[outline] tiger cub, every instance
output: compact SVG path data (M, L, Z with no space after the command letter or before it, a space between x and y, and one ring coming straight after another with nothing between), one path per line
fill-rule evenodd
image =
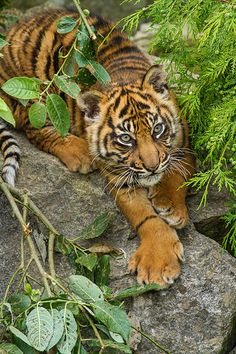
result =
M186 189L178 187L193 174L194 162L188 146L188 130L186 122L180 118L175 98L168 88L165 75L158 65L152 66L144 54L119 30L115 29L97 52L97 59L105 68L111 76L111 83L105 86L98 83L78 97L77 102L67 95L61 93L69 108L71 125L70 132L65 138L61 137L48 119L45 127L38 129L33 128L28 120L27 109L12 98L1 95L11 107L15 116L17 128L25 131L28 139L40 149L56 156L73 172L89 173L94 160L108 182L110 190L120 208L140 237L142 243L129 261L129 271L137 271L137 279L139 283L158 283L163 285L174 281L180 274L180 262L183 258L183 247L174 228L183 228L188 220L188 213L185 204ZM57 34L57 22L62 15L77 17L77 14L63 11L51 11L49 15L45 13L17 25L10 30L7 40L11 45L4 47L0 65L0 84L14 76L38 77L42 80L51 80L59 67L58 54L61 48L69 49L74 39L75 31L64 35ZM102 37L106 37L111 31L113 24L93 15L88 20Z

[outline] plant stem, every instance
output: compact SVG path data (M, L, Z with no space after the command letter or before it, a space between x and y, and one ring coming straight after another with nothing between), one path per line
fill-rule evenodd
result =
M90 25L88 23L86 16L84 14L83 10L81 9L79 0L73 0L74 3L81 17L81 18L85 25L88 31L89 35L92 40L96 40L96 36L94 32L91 29Z
M56 276L55 268L54 257L54 248L55 234L53 232L49 231L49 235L48 250L48 260L49 270L52 277L55 278Z
M168 350L164 348L160 345L150 336L146 333L141 330L140 329L133 326L132 325L132 329L133 329L138 332L144 337L147 339L158 348L167 354L171 354Z

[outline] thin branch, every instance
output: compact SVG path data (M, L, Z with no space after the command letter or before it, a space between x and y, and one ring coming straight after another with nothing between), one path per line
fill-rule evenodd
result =
M55 234L50 231L49 232L48 252L48 260L49 270L52 277L55 278L56 276L55 268L54 257L54 248Z
M96 40L96 36L94 32L91 29L90 25L89 25L86 17L84 13L79 4L80 4L80 1L78 0L73 0L74 3L81 17L81 18L85 25L88 31L89 35L92 40Z

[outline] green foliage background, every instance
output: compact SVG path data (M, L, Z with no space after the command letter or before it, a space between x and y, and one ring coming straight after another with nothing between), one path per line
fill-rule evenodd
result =
M177 0L156 0L148 6L125 18L125 28L131 30L137 27L140 19L150 20L154 36L151 46L151 51L160 56L159 62L164 63L169 75L169 81L177 94L183 113L187 116L191 130L191 136L192 148L196 151L199 161L199 171L188 183L198 189L204 188L201 204L206 204L209 184L217 184L219 191L223 186L230 192L234 201L236 194L235 183L236 167L236 71L236 1L206 0L202 1L196 0L187 1ZM236 204L232 202L232 209L225 218L231 229L225 240L224 245L229 240L236 256Z

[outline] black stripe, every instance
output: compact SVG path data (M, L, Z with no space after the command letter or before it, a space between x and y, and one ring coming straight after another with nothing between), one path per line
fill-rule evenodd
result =
M34 49L33 49L31 57L32 67L34 74L36 75L37 62L38 56L40 51L43 38L44 35L47 30L51 25L51 20L48 24L48 21L47 24L41 28L41 29L38 34L37 38L34 45Z
M150 215L146 217L136 226L135 230L136 228L136 232L138 232L139 228L147 221L151 219L158 218L158 216L156 215Z
M5 168L11 167L16 171L18 168L19 167L10 163L8 163L4 165L3 168L5 171Z
M126 103L122 109L121 110L119 114L119 116L120 118L127 114L129 107L130 106L129 103Z
M4 158L5 160L10 157L14 157L17 162L21 161L20 160L20 154L16 152L10 152L6 154Z
M115 101L114 106L114 110L115 112L118 107L120 103L120 96L118 96Z
M14 141L10 141L9 142L8 141L4 147L3 149L2 147L2 152L4 153L8 148L14 146L19 147L17 143Z
M6 141L10 139L14 139L12 135L10 133L6 135L5 135L0 138L0 145L1 145Z
M54 71L57 72L58 72L59 68L59 51L61 47L61 42L60 44L55 50L53 54L53 63Z
M44 67L44 72L46 76L47 79L50 80L51 80L50 72L51 60L51 56L49 53L47 57L47 62L45 68Z
M98 31L100 28L101 28L106 26L110 24L110 23L105 20L101 17L100 16L96 16L96 22L93 23L95 24L93 24Z

